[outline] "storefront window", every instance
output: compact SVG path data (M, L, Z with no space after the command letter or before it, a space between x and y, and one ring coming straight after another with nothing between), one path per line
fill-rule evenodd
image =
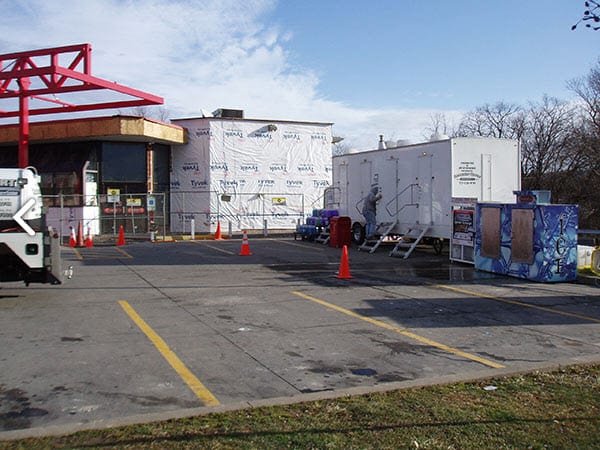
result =
M103 183L113 182L146 183L146 144L141 143L107 142L102 145L101 175Z
M96 143L81 143L56 143L31 145L30 150L30 164L36 168L42 177L42 191L45 206L82 206L83 182L82 178L84 166L91 164L96 164Z
M170 169L169 164L170 148L165 145L153 144L154 156L154 184L153 188L155 192L168 192L170 185Z
M42 173L42 185L41 187L45 206L75 206L79 206L81 202L81 176L74 172L69 173Z

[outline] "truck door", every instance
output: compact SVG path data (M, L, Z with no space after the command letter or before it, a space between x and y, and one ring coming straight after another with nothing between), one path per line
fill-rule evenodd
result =
M434 155L428 154L418 156L418 164L417 183L419 184L418 207L418 218L420 224L432 224L432 211L433 189L432 159Z

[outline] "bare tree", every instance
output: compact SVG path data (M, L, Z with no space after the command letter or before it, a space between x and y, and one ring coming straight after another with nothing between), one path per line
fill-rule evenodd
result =
M586 76L571 81L566 84L579 98L579 103L567 102L545 95L540 102L530 102L526 108L500 101L492 105L486 104L464 115L456 135L463 136L479 136L517 139L521 142L523 185L524 189L551 190L554 203L579 204L579 225L583 228L600 229L600 197L596 191L600 183L600 61ZM440 117L432 117L432 131L443 125Z
M516 122L518 118L521 109L518 105L507 103L501 101L492 105L486 104L467 114L463 117L458 129L458 135L463 136L478 136L502 138L518 138L516 131L518 127Z
M341 155L348 153L351 149L351 147L346 143L342 142L343 138L338 137L334 137L332 144L332 156L336 156Z
M584 104L584 110L588 124L598 132L600 132L600 59L587 75L567 82L567 87L577 95Z
M579 169L571 178L572 187L571 194L580 206L580 226L600 229L600 197L597 193L597 186L600 186L600 59L586 76L570 81L567 85L581 100L579 121L573 131L573 138L570 144L573 148L573 152L579 152L581 159L581 163Z
M572 140L575 114L573 105L549 96L544 96L540 103L530 103L528 108L525 112L522 139L522 171L525 184L529 187L540 189L549 189L560 196L566 185L560 179L567 174L572 173L580 168L583 160L582 155L570 144Z
M584 27L590 28L594 30L600 30L600 3L595 0L589 0L584 2L585 8L583 16L578 22L571 27L571 30L575 30L580 23L587 22Z
M429 125L424 129L423 136L425 139L429 139L431 136L438 135L446 135L452 137L457 136L457 131L455 126L453 123L449 123L448 117L442 112L438 112L430 114L429 119Z
M132 108L125 111L125 114L129 114L137 116L155 119L162 122L169 122L170 118L170 112L163 106L140 106Z
M577 144L585 155L587 167L600 179L600 59L594 68L591 69L588 75L568 82L568 87L576 94L582 102L582 116L581 123L577 130Z

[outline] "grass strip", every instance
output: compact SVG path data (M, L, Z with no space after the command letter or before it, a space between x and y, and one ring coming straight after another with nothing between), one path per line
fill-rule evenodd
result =
M0 443L1 449L92 448L147 449L183 448L232 449L372 449L578 449L600 448L600 365L577 365L546 372L537 371L522 375L502 377L473 382L407 389L327 400L212 414L168 421L101 430L84 431L66 436L35 438Z

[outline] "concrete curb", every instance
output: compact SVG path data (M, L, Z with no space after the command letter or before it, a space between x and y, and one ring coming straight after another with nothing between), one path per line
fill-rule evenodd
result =
M554 371L566 366L575 365L600 363L600 355L587 355L581 357L571 358L521 366L498 369L485 369L437 377L398 382L393 382L372 386L361 386L338 390L239 402L213 407L204 407L181 409L165 412L144 414L89 422L50 426L0 432L0 441L6 441L40 437L61 436L71 434L82 431L107 429L111 428L177 419L263 407L286 405L377 393L387 392L395 390L450 384L462 382L473 382L540 371Z

